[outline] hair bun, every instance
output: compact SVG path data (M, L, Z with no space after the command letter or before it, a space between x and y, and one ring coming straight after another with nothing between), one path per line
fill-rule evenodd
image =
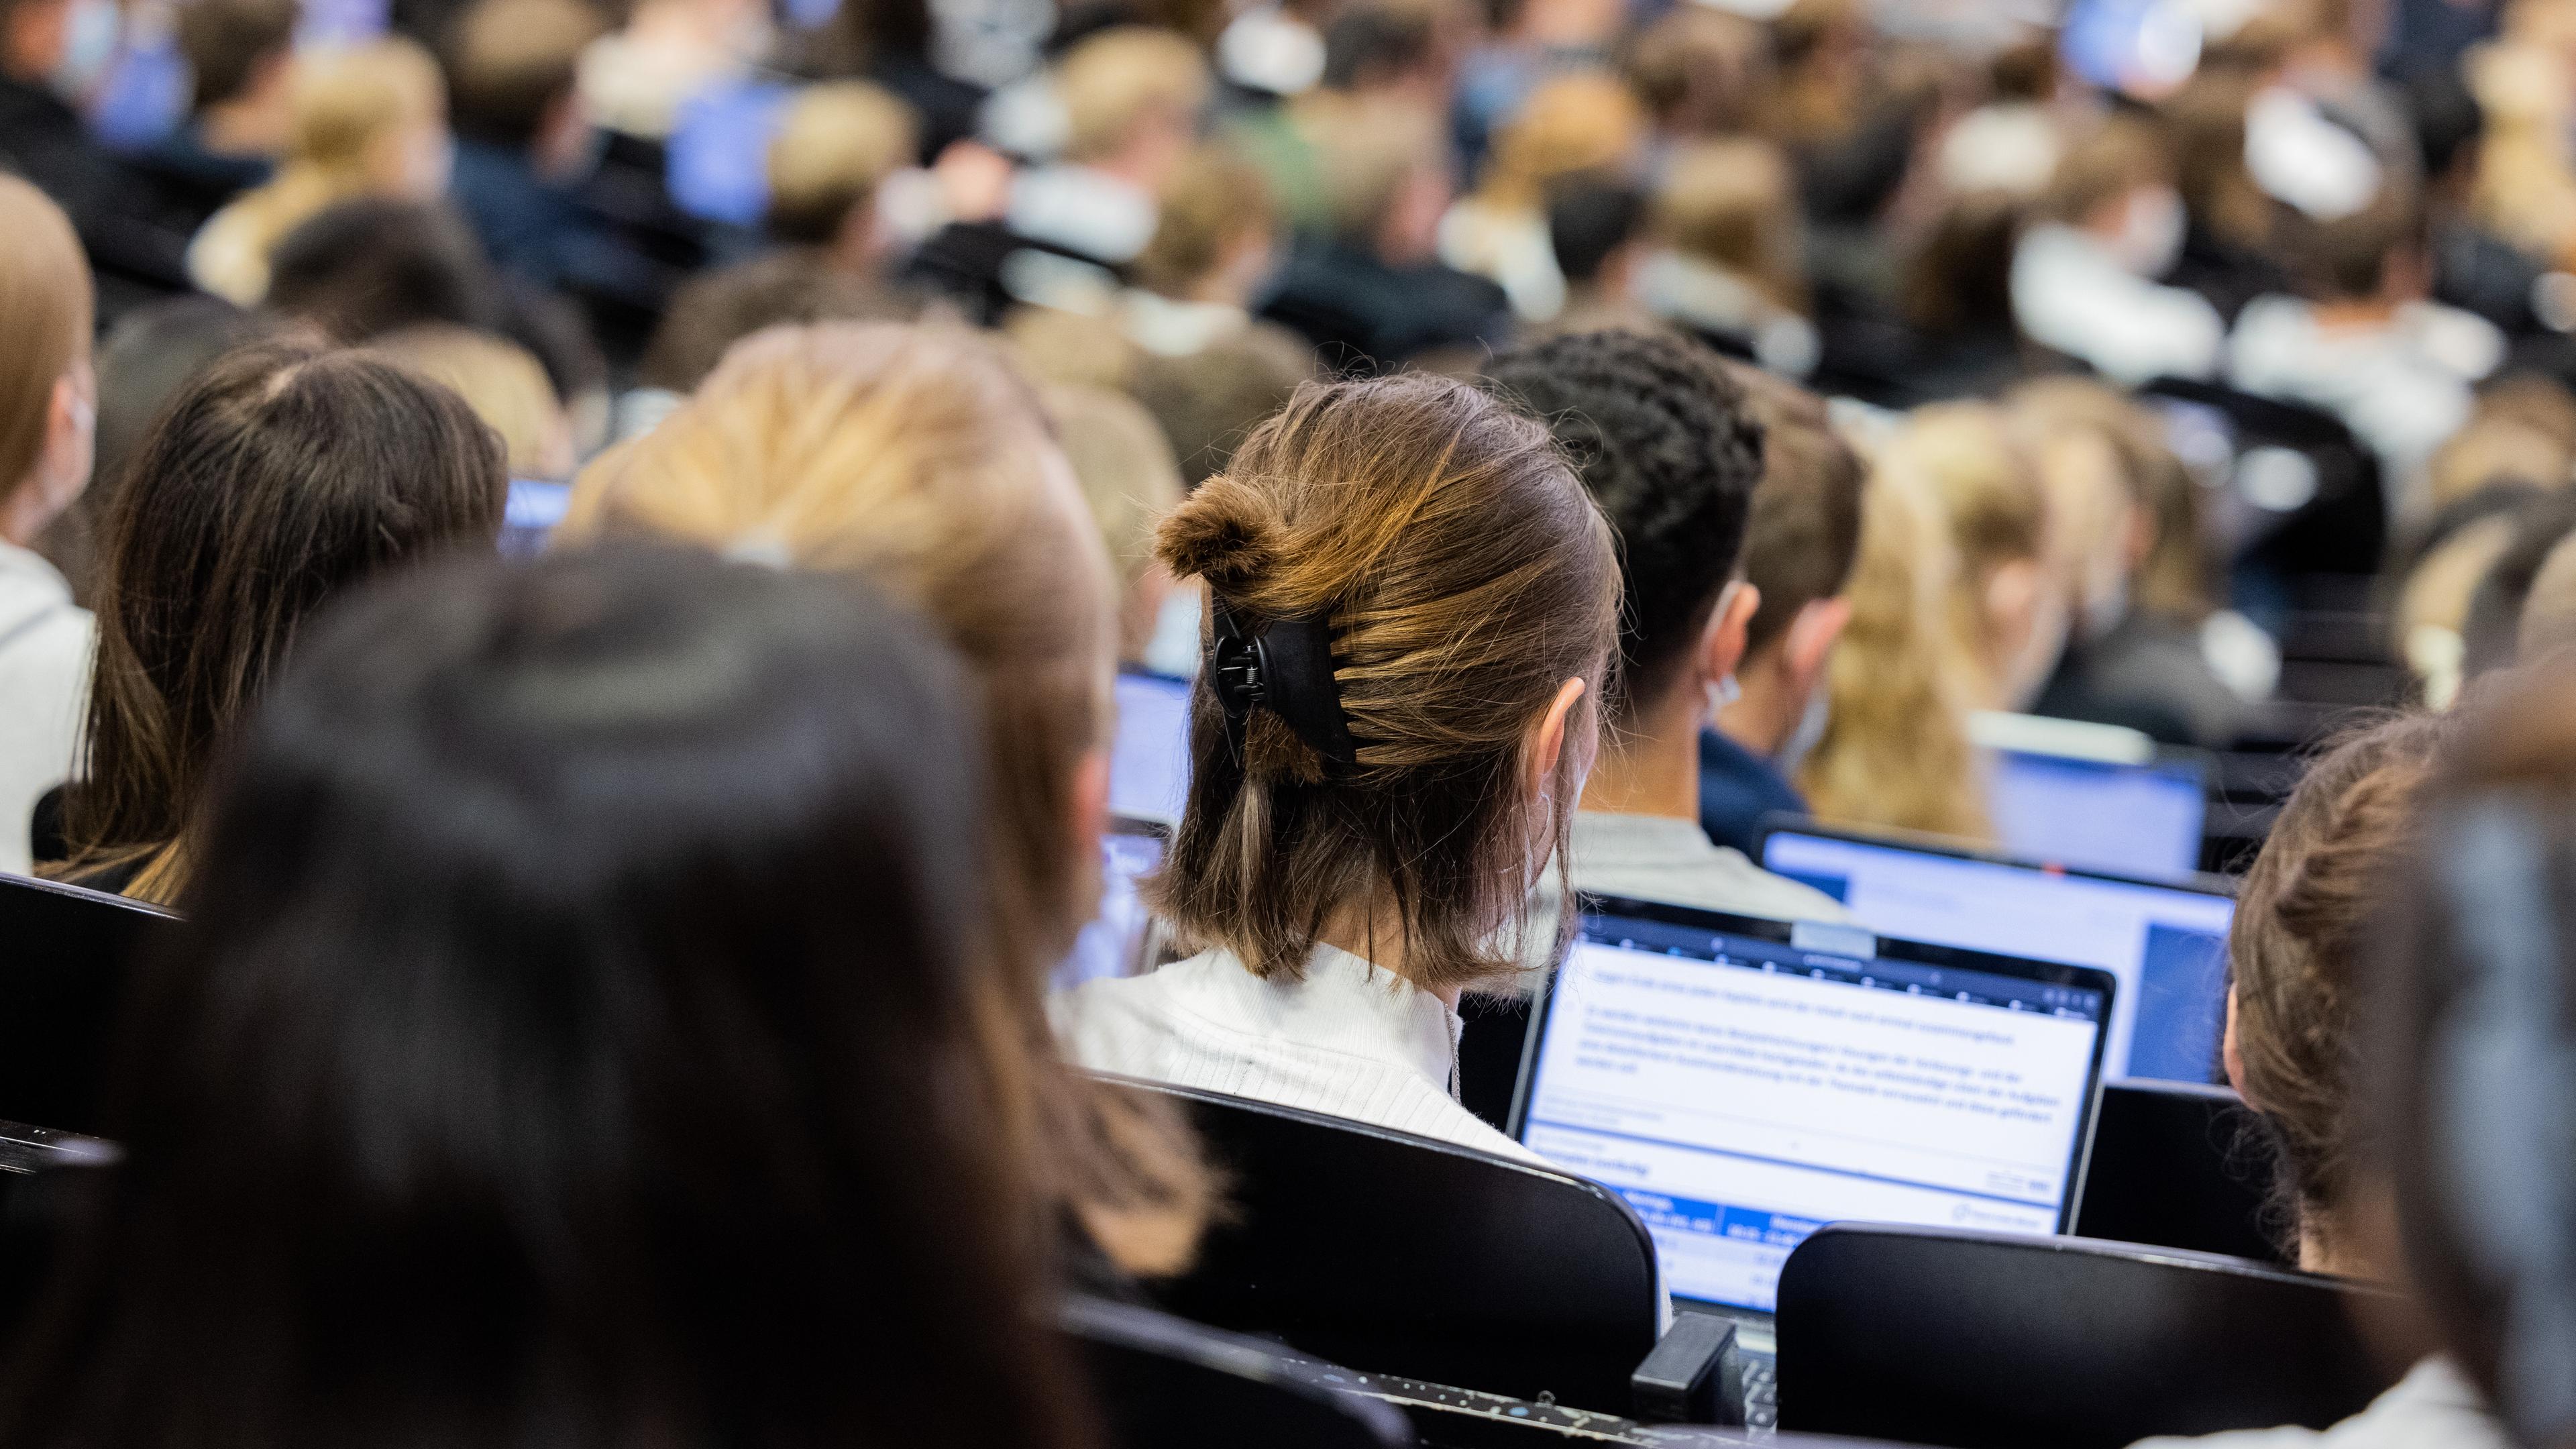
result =
M1223 475L1207 480L1160 524L1156 545L1156 556L1179 578L1200 577L1220 591L1239 590L1269 570L1281 556L1286 525L1273 499L1265 492Z

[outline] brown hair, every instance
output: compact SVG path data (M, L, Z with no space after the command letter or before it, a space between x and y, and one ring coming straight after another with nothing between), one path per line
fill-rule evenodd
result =
M299 16L299 0L192 0L178 9L175 19L176 42L193 84L192 109L198 112L236 99L248 90L263 64L288 56Z
M1769 143L1746 138L1696 142L1680 150L1672 159L1651 203L1651 230L1664 242L1749 284L1778 306L1803 309L1806 293L1793 178L1784 155Z
M73 228L60 207L32 184L0 173L0 238L5 238L5 265L0 265L0 336L10 340L0 351L0 503L5 503L35 467L48 437L54 386L90 355L94 291L87 261Z
M126 893L165 902L184 884L192 818L212 756L259 700L311 614L361 580L452 546L492 546L502 519L507 481L500 442L455 394L375 358L285 341L241 350L214 362L179 391L125 470L106 521L97 651L82 745L85 775L67 796L68 878L138 867Z
M2115 389L2088 377L2060 376L2035 380L2014 389L2006 401L2011 410L2029 418L2040 432L2061 428L2083 430L2108 449L2127 500L2141 511L2153 532L2148 547L2130 574L2132 600L2136 607L2195 626L2212 612L2210 560L2200 486L2164 438L2164 430L2153 414Z
M1108 562L1032 390L990 340L953 327L841 323L771 329L736 348L687 404L646 434L596 460L577 480L564 535L653 534L782 557L810 567L862 571L935 620L975 676L984 725L994 938L1023 987L995 1029L1017 1033L1034 1070L1060 1073L1042 1006L1043 979L1096 909L1097 859L1072 850L1073 788L1083 758L1108 740L1114 644ZM1050 1162L1050 1183L1129 1267L1172 1267L1185 1258L1207 1204L1208 1186L1171 1133L1067 1075L1041 1093L1052 1114L1023 1152Z
M1702 4L1676 7L1638 35L1624 65L1630 83L1658 125L1690 135L1716 135L1748 132L1758 124L1773 84L1771 44L1765 28L1750 19Z
M1539 210L1547 184L1568 175L1619 166L1629 162L1645 138L1647 122L1643 107L1629 87L1608 74L1576 71L1542 82L1496 132L1478 198L1492 206L1522 211Z
M1315 376L1315 352L1304 340L1273 324L1258 323L1185 357L1140 357L1127 389L1152 413L1172 446L1186 485L1193 486L1227 469L1234 451L1255 425L1283 407L1299 385Z
M807 86L789 105L765 157L770 199L765 223L772 236L795 244L826 245L835 242L852 210L869 203L885 178L919 159L919 123L906 102L878 85L857 80Z
M809 252L784 251L691 278L675 295L637 368L640 385L682 393L694 390L741 340L773 326L833 321L898 320L915 310L904 299L837 269Z
M457 21L451 47L452 120L458 134L510 148L524 148L537 138L549 111L574 93L582 51L607 28L604 15L585 0L476 0Z
M2420 822L2420 801L2449 733L2443 716L2411 715L2387 719L2344 735L2309 766L2243 881L2230 935L2234 1036L2244 1090L2275 1161L2273 1226L2287 1240L2330 1246L2360 1152L2352 1064L2362 991L2361 971L2388 869L2410 849Z
M2143 185L2175 182L2174 168L2165 144L2153 126L2141 121L2119 118L2102 123L2067 149L2035 208L2039 216L2071 226L2081 226L2100 207Z
M1212 603L1252 628L1274 619L1328 618L1337 695L1357 752L1354 764L1327 763L1267 709L1250 714L1239 759L1207 677L1194 692L1190 796L1155 893L1165 917L1191 942L1232 949L1256 975L1296 975L1337 912L1397 922L1410 980L1434 992L1486 981L1516 967L1496 930L1527 915L1535 811L1550 811L1548 838L1561 844L1578 794L1577 749L1570 741L1542 802L1530 799L1522 779L1526 729L1568 677L1590 686L1570 730L1593 730L1600 687L1616 646L1618 575L1607 524L1542 425L1458 381L1409 373L1376 381L1306 386L1163 526L1160 554L1177 577L1206 579Z
M1139 588L1159 566L1154 557L1155 532L1162 518L1183 499L1182 481L1170 447L1151 416L1130 397L1103 388L1058 384L1044 389L1044 402L1116 573L1120 588L1117 648L1120 660L1140 660L1157 624L1156 609L1165 590Z
M1223 262L1229 249L1249 232L1270 239L1279 231L1278 211L1266 173L1232 148L1214 144L1200 148L1184 159L1161 189L1157 227L1145 248L1135 259L1131 268L1139 284L1169 296L1184 297Z
M366 350L422 378L456 392L501 439L512 476L533 479L568 478L576 461L570 423L539 360L515 342L468 328L445 324L426 324L389 333L370 342Z
M1859 456L1832 427L1823 399L1763 369L1729 360L1723 364L1739 382L1764 433L1764 471L1752 499L1743 552L1743 573L1761 597L1747 630L1746 657L1750 659L1783 635L1808 604L1840 595L1849 583L1859 554L1866 470Z

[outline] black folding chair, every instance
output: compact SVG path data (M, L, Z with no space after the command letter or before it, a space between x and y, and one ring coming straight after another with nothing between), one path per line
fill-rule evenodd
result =
M2287 1265L2264 1220L2268 1161L2249 1147L2250 1116L2236 1093L2224 1087L2133 1080L2104 1084L2075 1226L2077 1236L2118 1242L2198 1251Z
M1190 1274L1156 1289L1163 1306L1199 1322L1279 1339L1303 1352L1359 1369L1508 1396L1670 1421L1714 1419L1732 1356L1723 1321L1689 1316L1659 1345L1662 1300L1653 1245L1633 1210L1604 1187L1564 1172L1336 1118L1208 1092L1130 1081L1129 1089L1166 1095L1184 1106L1230 1186L1235 1213L1209 1235Z
M1402 1449L1417 1442L1403 1414L1382 1402L1318 1383L1315 1366L1292 1362L1274 1345L1198 1325L1152 1309L1093 1297L1073 1297L1059 1309L1059 1323L1080 1346L1114 1444L1121 1449L1192 1449L1216 1443L1247 1449Z
M119 897L65 885L0 874L0 1046L0 1119L93 1134L99 1130L100 1091L110 1043L132 964L140 952L184 928L177 917Z
M2226 1257L2080 1239L1846 1224L1826 1227L1803 1242L1784 1266L1778 1297L1778 1387L1782 1429L1972 1449L2119 1449L2144 1437L2287 1425L2323 1428L2360 1410L2394 1380L2365 1350L2351 1316L2391 1301L2381 1290Z

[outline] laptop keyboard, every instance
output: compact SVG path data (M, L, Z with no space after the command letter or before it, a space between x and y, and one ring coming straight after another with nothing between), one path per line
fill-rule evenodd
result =
M1741 1359L1741 1375L1747 1428L1766 1430L1776 1429L1778 1420L1776 1360L1772 1355L1747 1353Z

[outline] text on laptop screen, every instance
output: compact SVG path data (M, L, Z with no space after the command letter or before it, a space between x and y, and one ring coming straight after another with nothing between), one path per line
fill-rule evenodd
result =
M2115 764L2008 750L1995 752L1989 800L1998 837L2009 853L2077 868L2170 879L2190 873L2198 864L2207 810L2204 780L2197 766L2184 761Z
M1161 866L1166 845L1161 835L1139 831L1114 830L1103 837L1103 885L1100 911L1078 936L1071 954L1053 971L1051 988L1064 991L1094 979L1132 975L1141 970L1151 914L1138 893L1138 881Z
M1189 776L1188 746L1190 682L1150 674L1122 673L1116 680L1117 728L1113 743L1110 780L1110 808L1114 814L1167 823L1177 822L1185 805Z
M1680 1297L1770 1311L1781 1266L1800 1240L1831 1220L1864 1220L2046 1233L2060 1229L2088 1115L2107 980L2091 973L2066 974L2101 987L1889 958L1861 959L1634 917L1591 914L1552 992L1523 1119L1521 1138L1533 1150L1622 1194L1653 1235L1668 1290Z
M1964 858L1900 845L1778 830L1763 843L1764 866L1839 899L1868 929L1899 938L2085 966L2111 972L2119 986L2104 1057L2109 1075L2207 1083L2216 1078L2227 985L2226 941L2235 903L2223 894L2066 874L2030 866Z

